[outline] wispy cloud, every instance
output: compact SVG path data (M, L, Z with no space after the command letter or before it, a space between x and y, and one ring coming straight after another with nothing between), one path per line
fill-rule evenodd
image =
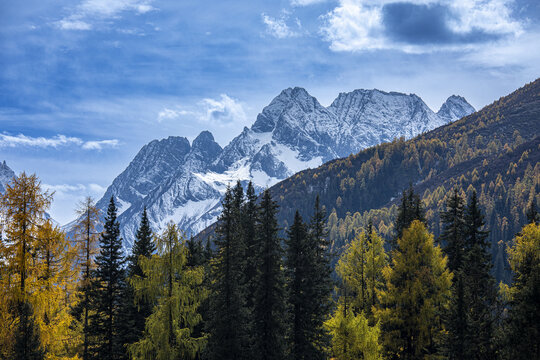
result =
M247 117L243 105L240 101L222 93L218 99L206 98L202 99L192 106L178 106L175 108L165 108L158 113L157 120L159 122L166 120L174 120L185 116L203 123L210 123L214 125L226 125L235 122L245 122Z
M137 14L143 14L156 9L152 5L153 0L85 0L75 7L71 14L54 23L59 29L66 30L90 30L94 28L93 22L119 18L123 12L131 12Z
M441 49L450 50L464 49L473 44L496 41L505 37L519 36L522 32L522 24L513 18L510 6L511 1L493 0L458 0L454 1L438 0L340 0L338 6L322 17L324 23L320 31L324 39L330 43L330 48L335 51L361 51L383 49L401 50L407 52L423 52Z
M319 3L325 2L328 0L291 0L291 5L294 6L307 6Z
M101 194L105 192L106 188L98 184L92 183L86 185L78 183L80 184L43 184L44 189L48 190L51 192L55 192L56 195L63 195L71 193L88 193L93 195L96 194Z
M301 36L301 24L299 19L295 19L297 30L293 30L286 22L288 19L288 14L284 13L280 18L275 18L267 15L263 13L261 16L263 22L266 26L266 33L274 37L281 39Z
M57 148L67 146L76 146L86 150L100 150L107 147L111 148L115 148L119 146L119 141L115 139L94 141L84 141L77 137L70 137L63 135L57 135L53 137L32 137L21 134L15 135L10 135L5 133L0 135L0 147L26 147L49 148Z

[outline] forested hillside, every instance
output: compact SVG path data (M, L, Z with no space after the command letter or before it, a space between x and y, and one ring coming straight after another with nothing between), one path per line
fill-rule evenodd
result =
M430 229L437 236L440 232L439 212L442 208L451 189L456 185L468 193L474 189L478 191L480 204L486 209L487 226L491 231L489 236L497 279L507 279L505 271L504 246L522 226L526 221L525 211L530 201L534 199L538 204L540 196L540 78L475 113L455 122L424 134L408 141L401 139L370 148L355 155L329 162L318 168L303 171L269 189L280 206L279 219L285 228L297 209L305 216L313 206L316 195L320 194L320 202L331 212L329 220L331 238L334 249L338 250L351 239L354 229L364 225L370 217L380 233L387 237L392 237L397 200L405 188L412 184L415 192L420 194L427 211L426 215Z

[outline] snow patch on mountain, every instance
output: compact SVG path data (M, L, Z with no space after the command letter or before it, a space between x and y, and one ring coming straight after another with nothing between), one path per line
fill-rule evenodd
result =
M474 108L461 97L452 95L442 106L438 113L434 113L417 95L375 90L358 90L340 94L329 107L324 107L303 88L295 87L284 90L264 108L250 128L245 127L242 132L222 149L209 131L204 131L190 144L186 138L172 136L166 139L155 140L144 146L125 170L117 177L97 204L100 209L105 210L111 195L117 200L120 210L119 220L126 250L130 248L134 239L142 211L145 207L155 232L163 229L168 222L173 221L188 234L194 234L216 221L221 209L220 201L228 186L233 186L239 179L244 185L251 180L258 192L306 168L314 168L329 160L350 155L368 147L400 137L410 138L474 112Z

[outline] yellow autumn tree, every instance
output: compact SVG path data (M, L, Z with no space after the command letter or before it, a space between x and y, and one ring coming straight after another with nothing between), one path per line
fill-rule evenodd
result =
M33 292L31 301L34 305L34 310L36 321L40 328L41 340L47 359L70 359L75 358L74 346L76 335L70 327L73 320L69 310L75 300L74 294L79 270L74 266L76 253L75 248L66 238L65 233L53 225L51 221L47 221L39 228L35 258L36 274L32 284Z
M398 239L397 248L393 251L391 264L385 267L383 271L386 282L386 289L380 292L381 303L377 308L375 314L377 318L381 320L385 350L389 358L412 359L429 359L437 355L443 331L441 317L449 302L452 274L446 267L447 259L442 253L440 247L434 245L433 235L429 233L422 221L415 220L403 233L402 237Z

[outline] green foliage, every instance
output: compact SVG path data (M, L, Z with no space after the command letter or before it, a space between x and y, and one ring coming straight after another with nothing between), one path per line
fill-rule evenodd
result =
M234 189L228 189L222 202L223 210L218 220L215 243L218 252L212 266L212 292L210 302L210 319L209 326L210 336L208 346L208 357L212 359L239 359L250 358L250 314L246 304L245 262L246 247L241 217L243 193L239 182Z
M285 355L285 338L286 322L283 316L286 309L284 287L285 283L282 260L283 252L281 245L281 240L278 235L278 226L276 217L277 207L267 190L262 196L259 212L259 220L256 227L257 241L259 248L255 255L259 259L256 276L254 280L255 286L253 316L253 338L254 342L253 353L253 359L283 359Z
M385 268L383 272L386 282L386 289L380 292L381 304L376 310L375 315L382 322L383 341L388 358L417 359L438 354L440 343L444 330L441 325L441 315L448 304L452 275L448 270L446 266L447 259L442 254L440 247L434 245L433 237L419 220L415 220L408 229L404 230L402 237L398 239L397 248L393 251L391 264Z
M155 304L151 314L146 320L145 332L142 339L127 347L133 359L154 359L158 360L187 359L195 359L200 354L206 343L206 337L193 337L193 331L195 327L201 320L201 316L198 311L201 302L207 295L205 290L201 286L204 275L202 266L194 267L187 267L188 250L183 243L184 239L174 224L169 224L161 236L156 237L158 252L150 257L140 257L139 262L143 275L134 275L130 280L134 288L137 302Z
M151 315L154 302L141 299L136 303L135 298L135 290L132 285L128 282L124 289L121 316L121 321L123 325L122 336L122 343L126 346L135 342L142 338L145 327L146 319ZM143 211L139 228L136 234L136 238L131 251L131 255L128 257L127 272L128 279L131 279L135 277L144 278L145 276L140 264L141 258L150 258L156 250L156 246L152 238L152 232L145 207Z
M93 278L91 293L91 310L89 330L91 337L91 346L89 350L90 358L104 360L125 359L125 350L123 344L122 333L121 312L125 282L124 259L122 252L122 241L120 237L119 224L117 220L117 211L113 196L111 198L105 220L104 229L100 239L100 252L96 257L96 267Z

